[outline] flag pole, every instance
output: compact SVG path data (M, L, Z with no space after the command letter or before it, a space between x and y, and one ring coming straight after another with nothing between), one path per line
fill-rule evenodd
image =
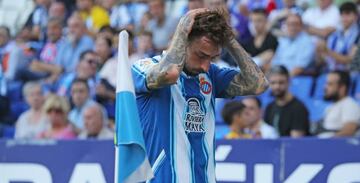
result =
M129 36L126 31L121 31L119 35L117 70L116 98L115 125L115 135L114 139L115 147L115 167L114 176L115 183L125 183L142 182L150 179L154 176L146 153L145 145L140 123L136 102L134 85L131 70L131 65L128 56L128 46Z

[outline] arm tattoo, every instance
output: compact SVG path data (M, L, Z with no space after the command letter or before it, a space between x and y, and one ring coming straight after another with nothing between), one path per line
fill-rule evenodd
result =
M190 32L192 24L192 20L189 16L184 16L180 21L178 25L170 46L166 54L160 61L160 63L151 68L146 78L147 84L148 89L155 89L163 87L172 84L176 83L176 81L184 66L185 61L186 57L187 37L187 32ZM173 77L177 75L177 77Z
M230 53L240 68L241 72L239 74L235 75L233 79L226 90L226 96L231 97L242 95L246 95L259 94L266 90L268 86L267 80L264 74L258 66L254 62L248 54L236 40L232 39L229 44L227 48Z

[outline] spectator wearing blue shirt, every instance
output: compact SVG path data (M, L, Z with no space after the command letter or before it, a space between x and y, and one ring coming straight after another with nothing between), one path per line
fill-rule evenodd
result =
M287 36L281 37L278 39L279 43L271 64L272 65L282 65L286 67L292 77L303 73L305 69L312 61L315 49L311 37L307 33L303 31L303 26L302 21L300 16L296 14L290 14L286 20L287 32Z
M151 14L152 18L148 23L146 30L152 32L153 36L153 42L156 50L160 52L161 51L166 49L167 48L172 36L175 31L177 25L178 19L174 18L170 16L166 16L165 11L165 1L163 0L154 0L148 2L150 14Z
M296 5L296 1L294 0L280 0L283 2L284 6L283 8L274 10L269 14L269 26L273 34L277 36L282 36L286 35L286 28L285 21L287 17L290 13L294 13L301 14L303 13L303 11L300 7Z
M89 93L90 89L87 80L81 79L76 79L72 82L71 87L71 98L74 105L74 107L69 113L68 118L78 130L83 130L84 128L84 123L83 114L86 108L90 106L95 104L95 101L91 98Z
M80 54L85 51L93 48L94 42L91 37L86 34L86 29L85 24L80 15L75 13L69 18L67 22L68 26L68 33L66 39L62 43L59 48L58 53L56 57L56 61L57 65L61 67L65 73L67 73L75 71L77 65L79 60Z
M51 4L51 0L43 0L41 1L37 0L36 3L37 6L36 7L33 13L32 18L32 36L36 39L43 41L45 40L46 30L46 28L48 20L48 11Z
M342 26L329 36L326 43L323 41L318 44L318 60L320 64L323 64L323 68L325 71L342 70L348 70L350 63L353 59L356 53L357 46L356 45L358 41L359 37L359 28L357 22L358 19L357 8L355 4L351 2L347 2L340 5L340 10Z

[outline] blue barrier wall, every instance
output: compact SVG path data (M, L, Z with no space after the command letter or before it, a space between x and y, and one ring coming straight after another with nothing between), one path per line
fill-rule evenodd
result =
M318 183L322 182L339 183L360 182L360 139L333 139L329 140L313 139L282 139L278 140L217 140L216 157L217 164L216 171L218 182L241 182L272 183L283 182L287 183L304 182ZM112 141L29 141L1 140L0 145L0 183L12 182L67 183L109 183L113 182L114 164L114 150Z

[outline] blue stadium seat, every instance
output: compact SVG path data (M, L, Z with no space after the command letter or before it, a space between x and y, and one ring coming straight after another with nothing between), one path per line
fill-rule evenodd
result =
M322 119L323 119L325 113L325 109L330 105L330 102L324 101L324 100L308 98L308 99L304 101L304 103L306 106L309 112L310 123L311 122L317 122Z
M7 94L11 102L14 102L21 101L23 97L22 96L22 89L23 85L22 82L16 81L12 81L7 83Z
M354 83L355 84L354 93L353 97L358 101L360 101L360 75L357 75L354 80L355 80Z
M260 100L262 104L262 109L265 109L267 106L268 105L275 99L273 98L275 97L271 96L271 90L269 89L265 91L265 92L258 96L258 97Z
M216 124L215 129L215 138L217 139L221 139L225 137L230 131L230 128L225 124Z
M296 76L291 79L290 88L291 93L301 100L306 100L306 98L309 98L311 94L311 90L313 85L313 78L310 76Z
M25 111L29 109L29 107L27 103L23 101L11 101L11 106L10 104L11 112L11 117L15 122L21 114Z
M313 94L313 98L316 99L323 99L324 94L324 90L326 82L326 77L327 75L325 74L320 75L316 80L315 87L315 89Z
M3 138L14 138L15 132L15 127L13 126L4 126L3 129Z
M220 124L224 124L224 122L221 115L221 112L224 106L228 100L226 99L216 99L215 102L215 121L218 125L218 123Z
M108 117L108 118L113 119L115 119L115 103L109 103L111 102L104 104L104 107L107 113Z

